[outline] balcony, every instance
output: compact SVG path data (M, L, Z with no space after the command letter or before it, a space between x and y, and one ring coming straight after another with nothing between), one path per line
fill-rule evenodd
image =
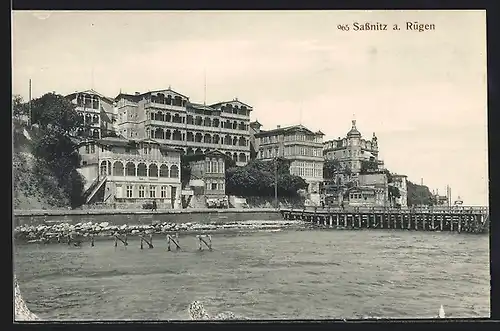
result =
M147 109L153 108L154 109L158 109L174 111L182 112L186 112L186 107L184 106L178 106L163 104L158 103L154 103L150 101L146 101L144 104L144 108Z
M173 128L173 129L186 130L198 131L202 132L207 133L207 132L215 134L227 134L242 135L249 136L250 134L248 130L228 129L220 127L217 127L200 125L181 123L168 122L164 121L152 120L149 119L145 121L147 126L149 124L166 129Z
M242 120L249 120L250 118L250 116L248 115L232 114L234 113L221 112L220 118L230 118Z

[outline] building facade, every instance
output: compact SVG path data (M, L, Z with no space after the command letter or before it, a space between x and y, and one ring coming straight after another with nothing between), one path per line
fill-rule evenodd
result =
M66 96L75 106L75 109L83 121L84 125L88 127L91 131L86 133L89 137L98 139L107 136L108 132L112 132L116 131L116 109L114 100L99 93L93 90L87 90L85 91L72 93ZM82 128L78 131L83 135L84 128Z
M374 195L373 204L375 206L385 206L389 207L390 205L388 190L389 185L387 176L385 172L377 172L379 173L359 174L357 177L356 186L360 187L365 189L365 193L368 192L367 189L372 189ZM371 192L370 195L364 194L363 197L367 196L369 198L366 200L370 200Z
M225 161L228 156L221 152L216 150L212 150L200 156L200 158L189 162L191 170L191 176L189 184L194 200L196 201L199 207L228 207L228 198L226 195ZM188 199L190 197L184 197Z
M158 208L176 209L181 208L180 199L181 190L180 163L180 151L171 148L152 139L132 140L121 137L106 137L95 140L96 152L96 162L81 167L80 172L87 181L86 196L87 203L97 202L107 204L122 204L132 207L140 207L147 202L156 201Z
M250 160L250 135L249 130L250 114L252 107L236 99L230 101L213 104L209 106L190 102L188 97L169 89L144 93L137 93L133 95L120 93L116 98L117 108L117 126L120 134L130 139L136 139L151 138L177 149L188 155L193 154L202 154L212 150L219 150L232 158L238 165L244 165Z
M323 181L323 167L324 159L322 154L323 146L322 142L324 134L320 131L314 132L301 125L287 127L264 131L259 129L260 132L254 133L255 145L258 149L257 155L257 159L268 160L279 157L283 157L290 160L290 174L302 177L309 185L308 192L319 196L320 185Z
M68 95L65 97L75 105L75 110L82 119L84 126L78 129L77 136L84 137L90 141L79 146L79 153L81 157L81 166L90 166L97 163L97 148L95 143L92 143L94 140L109 136L115 136L117 131L116 120L116 109L114 100L103 95L93 90L88 90L80 92L76 92Z
M352 120L352 129L347 133L346 137L323 142L323 154L325 159L338 160L341 166L350 169L352 173L359 173L361 170L361 161L375 161L378 165L379 169L383 169L383 161L379 160L378 157L379 152L377 138L374 132L371 140L363 139L361 134L356 127L356 121Z
M396 199L396 203L400 205L402 207L406 207L408 206L407 201L408 200L407 177L408 176L404 175L393 174L392 176L393 180L391 184L389 185L393 185L393 186L398 188L400 195L400 197Z

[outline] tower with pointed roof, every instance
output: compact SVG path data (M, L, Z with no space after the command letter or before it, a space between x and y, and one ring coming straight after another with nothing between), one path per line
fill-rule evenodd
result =
M362 161L367 160L373 161L378 163L379 168L383 168L383 162L378 159L378 140L374 132L371 140L363 139L361 132L357 128L355 119L353 118L351 128L343 139L340 137L336 139L325 141L323 144L323 152L325 159L333 159L338 160L343 167L350 169L352 173L359 173L361 170L361 165Z

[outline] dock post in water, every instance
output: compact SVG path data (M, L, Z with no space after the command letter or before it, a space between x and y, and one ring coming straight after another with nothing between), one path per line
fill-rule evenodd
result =
M212 249L212 240L210 235L197 235L196 238L198 239L199 245L199 250L201 251L203 250L203 246L202 243L204 243L207 248L211 251ZM206 240L204 239L208 239L208 243Z
M94 234L91 234L91 247L94 247Z
M176 246L176 250L180 250L181 249L178 238L178 234L176 234L176 238L174 238L170 235L167 235L167 245L168 243L167 250L170 251L171 251L171 241Z

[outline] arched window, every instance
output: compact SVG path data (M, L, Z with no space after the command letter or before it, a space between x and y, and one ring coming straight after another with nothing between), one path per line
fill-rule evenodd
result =
M142 177L148 176L147 175L147 169L146 164L142 163L139 163L137 169L137 176Z
M93 129L95 130L91 130L93 131L92 136L95 138L99 138L99 131L97 129Z
M182 140L181 132L177 130L175 130L173 134L172 140L176 140L178 141Z
M123 176L124 174L124 167L122 162L118 161L116 161L113 166L113 175L116 176Z
M246 162L246 157L245 153L240 153L239 156L239 162Z
M191 132L187 132L187 141L194 141L194 134Z
M232 141L233 146L234 145L237 145L238 141L238 138L236 137L234 137Z
M106 161L102 161L100 167L100 174L104 176L107 174L107 163Z
M203 121L201 116L196 116L195 119L195 125L202 125L202 123Z
M244 137L240 137L239 140L239 146L245 146L247 145L246 140Z
M226 135L224 140L224 144L229 145L231 145L231 136L227 135Z
M170 171L170 177L173 178L178 178L179 176L179 170L177 165L172 165Z
M232 124L232 129L236 130L238 126L237 121L234 121Z
M236 162L238 162L238 155L239 154L235 153L233 155L233 160Z
M201 142L202 140L202 134L200 133L196 133L195 136L195 142Z
M126 165L126 176L136 176L136 167L134 163L130 162L129 161Z
M204 121L203 125L204 123L204 126L209 126L207 127L211 126L211 119L209 117L205 117Z
M220 123L219 119L215 118L212 122L212 126L215 127L219 127Z
M169 169L167 165L163 164L160 167L160 177L169 177Z
M156 164L151 164L149 167L149 177L158 177L158 168Z
M213 136L212 141L213 144L219 144L220 139L219 134L218 136L217 134Z
M166 130L165 133L164 139L169 140L171 140L171 132L170 130Z
M210 134L205 134L204 137L204 143L211 143L212 141Z
M164 139L164 134L163 129L159 128L158 128L153 132L155 132L154 137L155 138L160 139Z

